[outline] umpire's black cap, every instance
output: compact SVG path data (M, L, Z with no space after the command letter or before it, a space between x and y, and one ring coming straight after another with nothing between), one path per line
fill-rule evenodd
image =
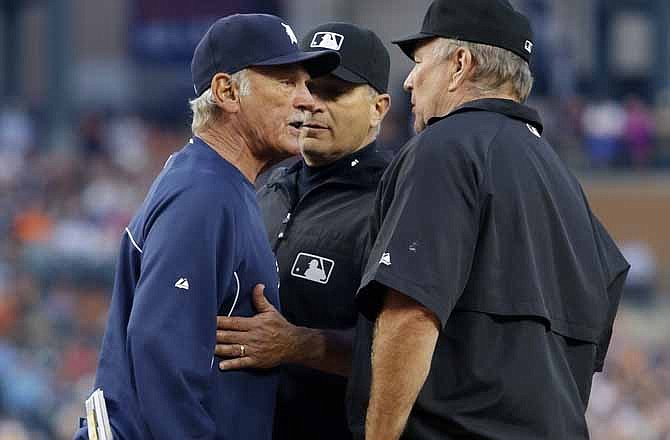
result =
M297 39L291 27L276 16L265 14L235 14L217 20L209 29L196 47L191 64L191 69L195 92L198 97L210 87L211 81L216 73L221 72L232 74L250 66L269 66L302 63L312 76L320 76L328 73L338 66L340 58L338 52L325 50L308 52L300 50Z
M353 24L336 22L321 24L307 33L301 42L302 50L311 51L330 49L338 51L341 57L341 64L330 73L345 81L360 84L368 84L381 93L386 93L388 88L390 63L390 57L388 51L381 40L373 31Z
M526 17L515 10L507 0L434 0L425 15L421 32L393 41L411 58L416 45L419 41L434 37L442 37L495 46L508 50L518 55L527 62L530 62L533 46L533 35L530 23Z

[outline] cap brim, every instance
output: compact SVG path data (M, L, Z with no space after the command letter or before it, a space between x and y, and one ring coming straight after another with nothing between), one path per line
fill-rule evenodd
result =
M357 74L340 65L329 74L331 74L344 81L356 84L367 84L368 80Z
M413 59L413 53L418 43L423 40L436 37L436 35L422 32L419 32L396 40L392 40L392 44L397 45L409 58Z
M339 52L328 50L323 51L297 52L266 60L254 63L255 66L277 66L298 63L302 64L312 77L322 76L330 73L340 65L340 57Z

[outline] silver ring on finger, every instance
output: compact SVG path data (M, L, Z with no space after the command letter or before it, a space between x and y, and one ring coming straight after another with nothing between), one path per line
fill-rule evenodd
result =
M245 346L241 344L240 347L240 357L245 357Z

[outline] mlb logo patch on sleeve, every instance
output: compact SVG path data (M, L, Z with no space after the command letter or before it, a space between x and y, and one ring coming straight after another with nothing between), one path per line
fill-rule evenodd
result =
M291 272L292 276L305 279L322 284L327 284L335 264L333 260L316 255L301 252L297 256L292 267Z

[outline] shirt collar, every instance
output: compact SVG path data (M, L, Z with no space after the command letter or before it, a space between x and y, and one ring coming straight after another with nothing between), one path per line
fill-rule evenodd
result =
M286 170L286 174L290 174L295 172L300 169L309 170L309 174L317 174L326 173L330 174L331 170L337 170L348 174L347 170L377 168L386 166L389 160L379 148L378 142L376 140L355 152L345 156L330 164L320 167L308 167L303 160L298 161Z
M310 167L303 162L302 166L307 176L313 176L319 174L329 174L333 173L338 174L346 172L350 169L358 167L366 169L372 160L376 159L377 142L373 140L373 142L351 154L345 156L330 164L320 167Z
M463 104L455 109L445 116L431 118L428 122L428 126L455 114L473 111L488 111L502 114L514 119L518 119L535 127L541 134L543 130L543 126L541 118L537 111L525 105L512 100L493 98L485 98L471 101Z
M383 172L392 158L392 154L385 150L381 150L377 141L374 141L365 147L340 159L333 163L323 167L309 169L316 173L316 179L319 181L326 181L335 180L348 182L365 185L376 185L378 180L378 173ZM271 180L268 184L278 183L283 184L288 184L294 181L299 173L304 173L307 167L302 159L285 170L282 174Z

